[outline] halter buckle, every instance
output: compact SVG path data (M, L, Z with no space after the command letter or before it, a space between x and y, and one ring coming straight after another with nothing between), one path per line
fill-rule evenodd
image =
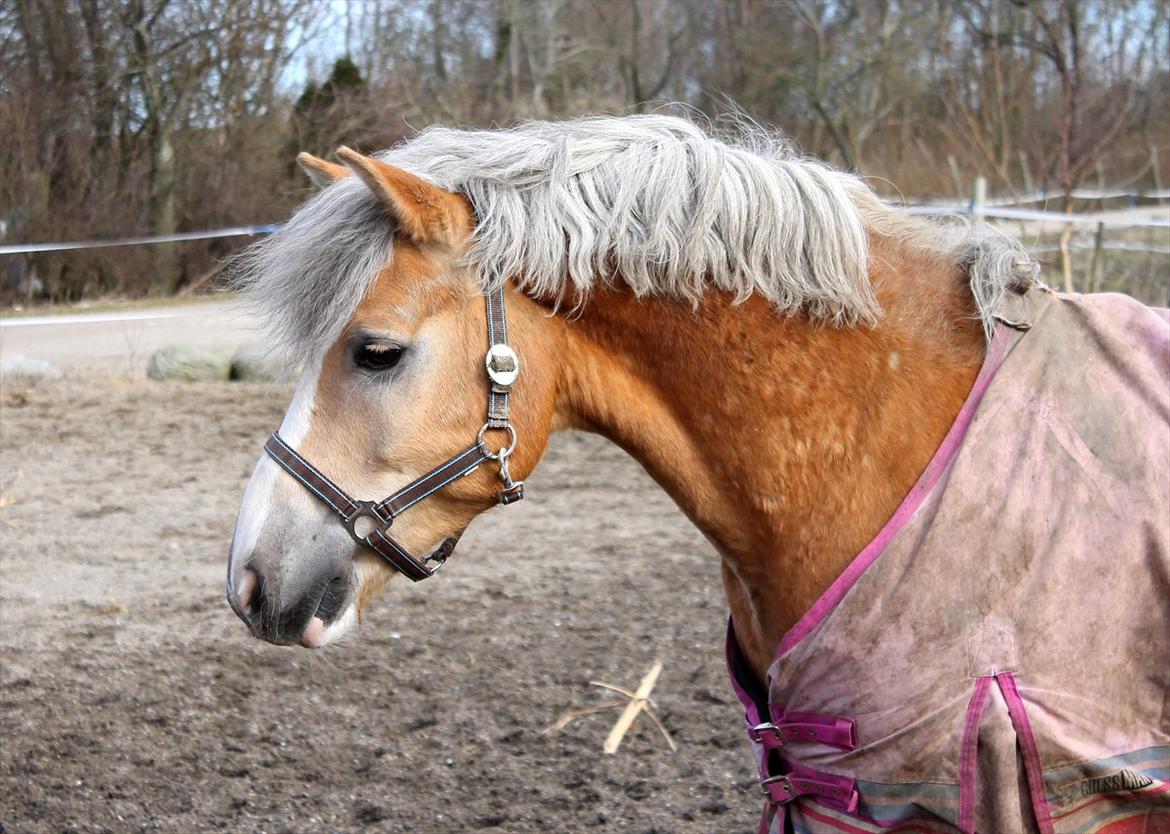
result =
M377 509L377 502L371 501L353 501L357 508L348 516L342 518L343 525L352 538L360 544L368 544L369 537L374 533L388 529L393 524L393 517L383 518ZM375 525L363 536L359 535L355 525L363 518L370 518Z
M519 357L507 344L497 343L491 345L485 357L485 366L492 385L493 391L500 393L508 393L518 378L520 367Z

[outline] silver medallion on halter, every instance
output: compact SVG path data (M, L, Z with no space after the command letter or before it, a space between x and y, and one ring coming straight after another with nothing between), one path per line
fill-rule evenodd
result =
M520 367L518 355L507 344L497 343L490 347L485 358L485 366L494 391L498 393L509 393L518 377Z

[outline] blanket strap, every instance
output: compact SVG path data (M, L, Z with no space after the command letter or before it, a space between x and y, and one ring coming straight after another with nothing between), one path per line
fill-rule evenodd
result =
M856 811L859 798L854 778L822 772L799 765L793 765L793 769L787 773L768 777L761 782L762 790L772 803L783 805L801 796L810 796L829 806L848 813Z
M856 724L851 717L785 709L784 705L771 703L768 709L771 720L749 727L748 734L752 741L760 745L762 772L761 786L768 799L777 806L782 806L802 796L813 798L828 806L850 813L856 810L859 800L855 780L848 776L818 771L791 761L788 752L780 754L779 749L792 744L821 744L844 750L857 749ZM781 766L791 768L787 772L776 773Z
M786 711L777 705L769 705L773 720L754 725L747 730L752 741L760 744L766 749L774 749L796 742L819 743L845 750L854 750L857 745L855 723L853 718L808 712Z

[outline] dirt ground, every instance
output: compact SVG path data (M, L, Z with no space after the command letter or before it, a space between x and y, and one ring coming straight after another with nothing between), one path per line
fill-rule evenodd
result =
M529 500L478 519L442 575L417 586L398 581L373 609L360 636L320 655L254 641L222 600L227 547L241 492L266 435L280 420L290 389L237 383L189 385L115 380L54 383L0 394L0 832L383 832L508 831L748 832L755 829L761 798L721 659L725 611L716 558L708 545L634 462L596 437L561 435L530 483ZM617 710L579 718L559 733L542 732L566 711L610 701L591 679L633 687L657 657L665 663L653 700L680 749L672 754L650 721L641 718L616 757L600 752Z

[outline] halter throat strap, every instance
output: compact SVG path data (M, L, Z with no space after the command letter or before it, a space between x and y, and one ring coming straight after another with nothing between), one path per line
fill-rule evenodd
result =
M450 552L451 547L441 546L438 552L424 559L415 558L395 541L387 532L399 514L455 481L470 474L487 461L497 461L502 485L499 502L506 506L524 497L524 483L511 480L508 463L517 443L516 431L510 422L510 391L519 374L519 359L508 344L503 283L491 287L485 294L489 347L484 361L489 380L487 420L480 429L473 444L381 501L367 501L354 499L300 454L275 431L263 447L270 458L337 514L352 538L381 556L392 567L413 581L428 578L440 569ZM507 445L494 452L486 445L485 434L493 430L502 430L508 433Z

